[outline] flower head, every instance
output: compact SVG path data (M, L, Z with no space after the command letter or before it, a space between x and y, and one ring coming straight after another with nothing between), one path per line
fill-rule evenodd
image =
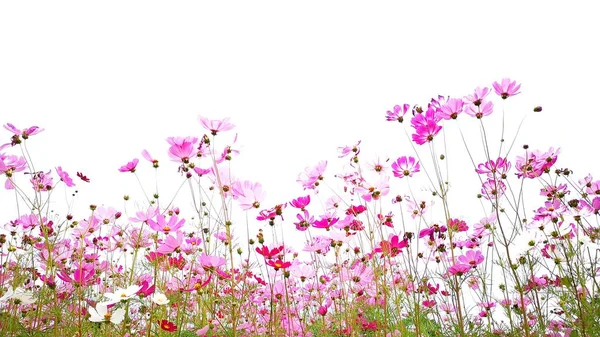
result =
M108 310L108 304L104 303L98 303L95 308L90 306L88 309L90 316L89 320L93 322L110 322L114 324L120 324L124 320L125 314L125 309L120 308L111 313Z
M229 122L229 118L226 118L222 120L210 120L204 117L200 116L199 115L199 120L203 127L209 131L210 131L213 136L217 136L218 132L222 132L227 131L232 129L236 126L230 123Z
M139 161L136 157L133 161L129 162L125 165L120 167L119 170L121 172L129 172L134 173L137 165Z
M499 95L503 99L519 94L520 84L516 85L516 81L512 81L508 78L503 78L501 82L493 82L493 86L495 93Z
M396 161L392 163L392 169L394 176L399 178L408 177L412 177L414 173L420 172L420 165L416 158L403 156L404 157L399 157Z

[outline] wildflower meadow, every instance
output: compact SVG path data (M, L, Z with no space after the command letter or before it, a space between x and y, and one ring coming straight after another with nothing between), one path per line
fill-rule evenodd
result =
M560 162L560 147L536 149L534 144L519 144L516 140L521 125L506 124L507 116L523 114L510 106L514 96L527 94L518 82L507 78L475 88L461 97L436 96L423 104L392 104L376 118L395 127L399 138L407 138L412 146L399 149L394 157L380 159L361 151L361 134L353 144L340 144L337 157L309 163L296 179L302 192L290 200L266 205L262 182L238 178L245 169L235 162L239 151L234 120L198 117L198 134L168 137L165 154L156 149L131 149L131 160L110 172L138 183L143 199L134 201L125 190L121 205L93 205L77 211L56 201L64 194L77 198L77 191L95 182L93 176L56 163L52 170L41 170L29 149L44 147L44 134L53 131L42 126L16 126L6 120L0 144L0 177L3 181L2 191L11 201L0 206L0 213L12 220L0 224L0 335L10 337L117 336L216 336L239 337L268 336L380 336L385 337L424 336L600 336L599 240L600 182L586 172L574 172ZM180 183L174 195L162 194L157 186L168 176ZM474 189L460 183L467 176L475 182ZM154 173L155 179L146 179L139 172ZM543 114L541 105L530 109ZM338 162L344 170L332 170ZM469 212L455 210L458 204Z

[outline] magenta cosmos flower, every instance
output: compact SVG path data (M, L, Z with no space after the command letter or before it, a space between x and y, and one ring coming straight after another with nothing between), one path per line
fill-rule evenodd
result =
M493 82L493 86L495 93L499 95L503 99L519 94L520 84L517 84L516 81L512 81L508 78L503 78L501 82Z
M397 121L401 123L404 121L404 116L410 108L410 104L405 104L401 105L395 105L393 109L393 111L387 111L386 116L386 120L389 121Z
M408 177L412 177L413 174L420 171L420 165L416 158L403 156L399 158L394 162L392 164L392 169L394 176L399 178Z
M411 121L412 126L415 128L415 134L412 134L412 139L416 144L421 145L433 141L434 137L441 131L442 127L435 122L435 117L428 118L422 115L423 114L418 114L413 117Z
M220 120L210 120L204 117L200 116L199 115L199 120L202 125L205 129L209 130L213 136L216 136L218 132L222 132L230 130L234 128L236 126L233 124L229 123L229 118L227 118Z

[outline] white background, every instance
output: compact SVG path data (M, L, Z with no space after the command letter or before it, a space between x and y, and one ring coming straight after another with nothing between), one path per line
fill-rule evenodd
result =
M335 162L337 147L362 140L364 160L412 154L400 125L385 121L385 111L404 103L426 105L430 98L441 94L462 97L478 86L488 86L506 76L522 83L521 94L507 100L507 115L518 123L527 114L519 143L544 150L551 146L563 148L558 165L571 167L578 177L599 172L597 149L600 79L600 21L590 2L514 1L490 2L475 1L445 2L270 1L206 2L58 1L32 2L1 2L0 7L0 124L10 122L21 128L36 125L47 130L31 138L30 148L39 170L48 170L61 164L74 178L76 170L84 172L94 182L86 186L75 177L80 192L77 205L104 204L120 208L122 196L139 190L133 177L116 171L134 157L140 158L140 171L152 172L139 153L145 148L161 160L162 172L176 171L176 164L168 162L166 136L200 136L205 133L196 119L199 114L214 119L231 117L242 153L235 161L237 177L260 182L268 193L265 208L303 194L295 180L303 168L324 159ZM0 192L0 221L15 218L14 197L8 192ZM10 133L0 129L0 143L9 142ZM536 104L544 107L542 113L531 112ZM465 168L472 175L472 166L467 162Z

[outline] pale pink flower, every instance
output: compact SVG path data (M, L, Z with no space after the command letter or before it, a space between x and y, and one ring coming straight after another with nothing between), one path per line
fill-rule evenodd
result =
M260 203L265 199L265 194L262 189L262 186L258 183L253 183L249 181L236 181L231 184L233 198L237 200L240 204L242 210L248 210L254 208L260 208Z
M210 131L213 136L216 136L218 132L222 132L227 131L232 129L236 126L230 123L229 122L229 118L227 118L220 120L210 120L204 117L200 116L199 115L199 120L203 127L209 131Z
M76 185L74 183L67 172L63 171L61 166L58 166L56 169L57 173L62 181L69 187L72 187Z

